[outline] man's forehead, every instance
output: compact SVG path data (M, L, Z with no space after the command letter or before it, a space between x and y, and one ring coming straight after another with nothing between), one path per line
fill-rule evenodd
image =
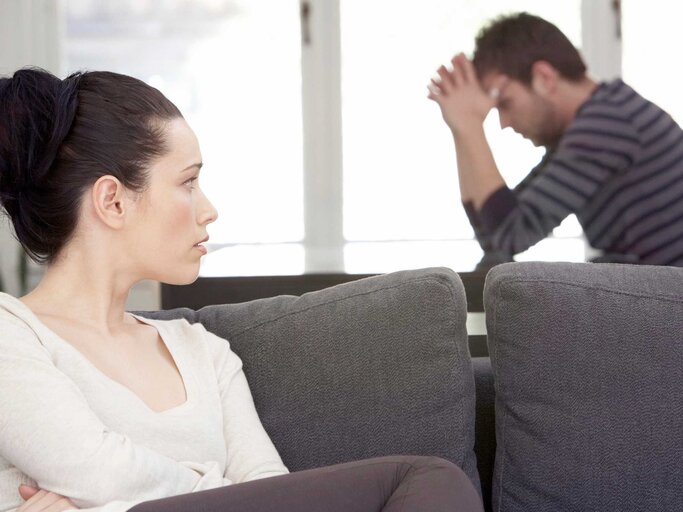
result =
M483 88L489 95L497 98L501 90L511 79L506 75L502 73L498 72L489 72L482 77L481 82Z

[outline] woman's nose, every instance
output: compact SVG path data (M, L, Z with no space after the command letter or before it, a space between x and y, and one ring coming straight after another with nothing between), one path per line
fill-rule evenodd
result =
M218 213L216 209L210 201L206 196L202 190L201 192L201 205L199 211L199 216L198 220L199 224L203 225L207 225L211 223L216 221L218 217Z

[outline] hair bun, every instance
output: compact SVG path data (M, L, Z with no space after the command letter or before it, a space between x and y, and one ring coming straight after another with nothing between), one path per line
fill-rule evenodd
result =
M46 178L62 143L70 131L78 105L78 86L80 79L80 73L73 74L63 81L43 70L35 68L26 68L15 72L12 78L3 78L0 82L0 201L8 210L19 195L24 195L37 186Z

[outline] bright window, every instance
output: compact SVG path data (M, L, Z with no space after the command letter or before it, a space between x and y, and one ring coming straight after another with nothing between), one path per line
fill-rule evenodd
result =
M294 0L167 0L160 2L153 0L67 0L66 61L67 69L111 70L135 76L157 87L179 107L199 138L205 164L202 174L202 187L219 211L219 220L209 228L212 243L261 243L300 242L303 238L301 80L301 61L298 3Z
M679 47L678 35L680 28L680 20L683 15L683 4L662 0L652 0L645 2L635 0L624 0L622 8L622 29L623 49L622 64L624 80L645 97L655 102L670 114L679 124L683 124L683 98L680 91L680 76L676 65L671 58L671 50L677 51Z
M66 70L107 69L136 76L157 87L178 105L198 135L205 163L201 184L221 215L209 229L215 251L205 259L201 275L280 274L305 272L306 252L305 200L325 197L325 166L304 170L305 134L335 123L319 112L308 118L303 115L302 64L307 57L301 46L300 2L288 0L65 0L67 21L65 33ZM453 146L436 105L426 99L426 83L437 67L459 50L471 52L475 34L486 20L511 10L509 0L426 0L419 2L381 0L310 0L313 15L340 2L341 55L315 61L326 70L341 69L343 204L315 200L316 208L338 209L344 225L329 229L335 240L327 252L349 272L382 271L429 265L446 265L458 269L461 261L475 262L481 254L460 204ZM516 184L540 158L542 152L509 130L501 131L494 111L485 124L499 167L510 185ZM578 47L581 40L581 0L519 0L512 8L538 14L557 24ZM573 217L555 230L556 239L545 240L520 257L584 259L580 228ZM329 19L318 20L310 29L315 43L330 43ZM325 232L327 223L319 220L316 233ZM303 190L320 181L320 190ZM314 83L306 89L317 92Z
M425 0L419 3L384 0L365 2L341 1L342 51L342 96L344 160L344 235L348 242L345 255L348 266L359 271L375 267L390 254L402 254L393 260L420 267L425 263L458 267L458 261L472 261L480 251L476 243L454 247L452 240L472 239L473 234L459 199L456 161L451 136L441 119L438 106L426 98L426 83L440 64L445 63L459 50L471 55L477 30L488 20L510 10L510 1ZM509 129L501 131L495 110L484 123L499 169L510 186L517 184L541 158L544 152ZM528 0L515 2L514 11L526 10L552 21L564 31L577 47L581 44L581 2L577 0L558 2ZM548 257L557 250L557 259L567 257L566 243L555 244L551 239L530 250L521 258ZM573 216L554 232L558 236L579 237L582 230ZM576 240L570 258L584 259L584 241ZM440 241L444 243L408 244L406 240ZM376 241L397 241L383 246Z

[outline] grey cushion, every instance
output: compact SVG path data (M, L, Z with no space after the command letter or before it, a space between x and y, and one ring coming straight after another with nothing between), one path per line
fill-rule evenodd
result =
M496 428L497 446L493 491L493 511L679 511L683 500L683 269L624 265L547 263L512 263L495 267L486 278L485 301L489 347L496 385Z
M438 455L457 463L479 488L474 451L474 383L465 327L466 304L463 286L457 274L445 268L399 272L356 281L297 297L285 296L232 305L208 306L199 311L177 310L153 314L158 318L170 318L182 315L192 322L200 321L211 331L229 340L234 351L243 359L245 371L262 421L288 467L297 470L375 456L394 454Z

